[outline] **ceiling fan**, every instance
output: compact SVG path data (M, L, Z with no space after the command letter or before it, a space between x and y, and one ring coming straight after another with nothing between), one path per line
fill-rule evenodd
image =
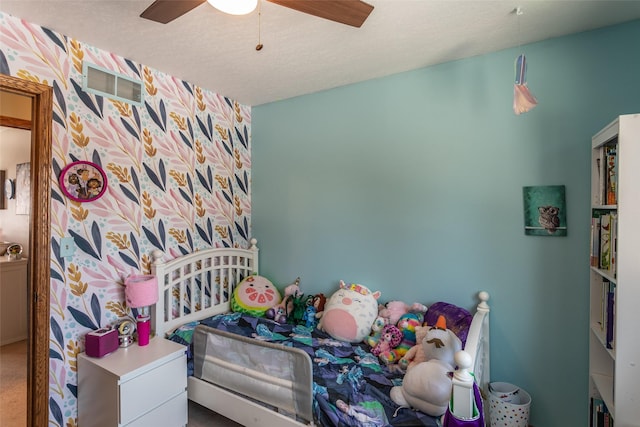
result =
M355 27L361 27L364 22L372 11L374 7L360 0L265 0L267 1L308 14ZM207 0L156 0L139 16L154 21L166 24L188 12L206 1Z

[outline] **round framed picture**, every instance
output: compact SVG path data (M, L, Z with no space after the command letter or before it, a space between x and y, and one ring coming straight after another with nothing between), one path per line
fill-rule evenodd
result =
M62 171L59 178L59 182L61 189L66 196L75 201L80 202L89 202L100 198L106 190L107 186L107 178L105 172L97 164L85 161L77 161L67 165Z

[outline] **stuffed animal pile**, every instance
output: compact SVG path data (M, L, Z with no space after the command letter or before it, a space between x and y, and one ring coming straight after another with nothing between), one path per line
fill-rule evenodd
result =
M279 323L287 323L289 316L294 312L294 304L295 300L303 295L300 289L300 278L298 277L295 281L284 289L284 296L280 302L267 310L265 313L265 317L272 319Z
M399 406L412 408L436 417L444 414L450 399L452 387L451 372L455 369L454 354L462 349L462 340L456 335L466 330L462 327L468 321L469 313L434 304L429 312L426 306L416 303L409 305L401 301L390 301L383 305L377 303L381 293L356 283L348 284L341 280L338 290L328 299L322 294L304 296L300 289L300 277L284 288L282 299L277 288L265 277L254 275L246 278L236 286L231 301L232 310L259 316L264 316L277 322L301 325L322 330L336 340L354 343L364 342L371 347L371 353L386 365L396 365L406 371L401 385L391 388L390 397ZM444 315L439 315L434 325L426 325L443 311L451 321L450 330Z
M400 406L413 408L433 416L442 416L445 412L451 396L452 380L449 374L455 369L454 354L462 349L462 343L455 333L446 327L446 321L444 316L440 316L436 324L429 328L421 343L424 353L425 361L416 364L406 371L402 386L396 386L391 389L390 396L393 401Z
M409 305L401 301L391 301L378 307L378 316L374 321L372 326L370 335L365 338L365 342L371 346L375 350L374 354L378 356L381 362L388 365L398 363L403 356L416 344L416 328L421 326L427 309L423 304L416 303ZM390 325L400 332L401 339L392 346L385 345L383 352L379 350L380 345L381 331L385 325Z
M230 302L232 311L249 314L258 317L265 317L280 323L303 325L309 328L314 328L317 323L317 313L323 311L326 298L321 294L306 296L300 291L300 277L283 289L283 298L275 285L268 279L259 275L250 275L236 285Z

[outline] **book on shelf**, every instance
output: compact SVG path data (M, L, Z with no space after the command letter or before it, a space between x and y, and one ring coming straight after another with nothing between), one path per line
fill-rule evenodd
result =
M597 209L592 210L590 242L590 265L597 268L605 271L615 276L616 272L617 248L617 214L616 210Z
M606 347L609 349L615 349L615 301L616 287L615 283L611 282L607 280L603 280L603 287L607 288L606 301L606 314L605 333Z
M591 234L590 239L591 243L590 250L590 265L593 267L599 267L600 249L600 230L601 224L599 215L593 215L591 219Z
M609 290L608 283L606 283L606 279L603 279L601 286L601 291L602 291L601 295L600 308L600 317L599 321L600 329L604 336L605 336L607 321L607 308L608 294Z
M611 216L608 212L600 216L600 255L599 268L606 270L610 270L611 250L610 240L611 236Z
M618 227L617 213L611 213L610 224L610 261L609 270L616 278L617 266L617 225Z
M604 150L605 152L605 167L606 171L605 190L605 196L604 200L607 205L617 205L617 180L618 176L617 157L617 140L616 143L611 145L607 145Z
M590 421L590 427L614 427L614 420L605 404L603 400L597 397L591 397L590 408L591 414Z

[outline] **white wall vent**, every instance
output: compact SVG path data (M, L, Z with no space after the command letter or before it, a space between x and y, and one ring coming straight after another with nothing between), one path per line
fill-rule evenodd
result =
M120 74L83 61L83 90L110 98L130 103L141 105L143 94L141 82Z

